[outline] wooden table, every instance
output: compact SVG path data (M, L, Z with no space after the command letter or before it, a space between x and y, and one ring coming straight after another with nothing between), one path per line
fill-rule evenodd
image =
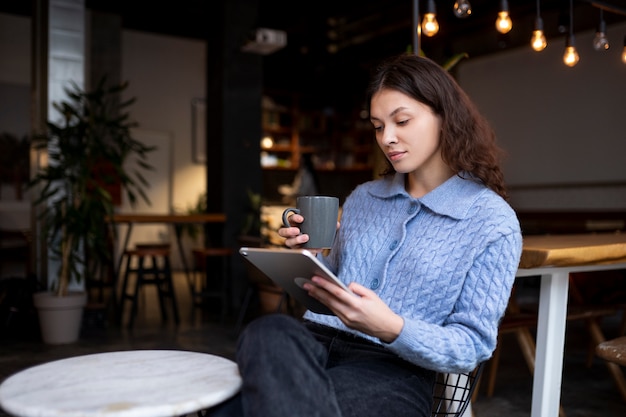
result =
M240 390L241 380L236 363L222 357L204 353L170 350L135 350L92 354L54 361L23 370L7 378L0 386L0 406L13 416L24 417L176 417L207 409L235 395Z
M536 360L534 376L531 417L558 417L559 411L563 366L564 345L569 283L569 274L575 272L622 269L626 269L626 234L577 234L569 235L528 236L524 238L523 251L517 277L541 276L536 349Z
M548 266L569 266L573 265L607 263L626 261L626 234L617 233L609 234L584 234L562 235L528 236L524 238L523 251L519 267L524 269Z
M113 224L127 224L128 227L121 247L122 254L127 249L134 224L168 224L173 226L176 238L176 242L181 260L189 285L193 285L189 266L184 251L182 242L181 229L174 226L185 224L225 223L227 216L223 213L209 213L187 214L142 214L130 213L128 214L116 214L113 218ZM115 274L119 274L121 268L122 256L117 262Z

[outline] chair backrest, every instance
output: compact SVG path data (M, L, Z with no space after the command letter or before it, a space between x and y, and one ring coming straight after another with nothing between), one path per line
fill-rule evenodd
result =
M470 403L472 395L477 385L481 373L484 366L484 362L470 372L461 374L445 374L441 373L437 375L433 396L433 405L431 417L462 417Z

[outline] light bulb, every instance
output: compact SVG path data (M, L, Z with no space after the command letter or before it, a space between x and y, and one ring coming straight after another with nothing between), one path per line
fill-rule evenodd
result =
M266 136L262 138L261 143L261 148L265 149L269 149L273 147L274 143L273 139L269 136Z
M437 33L439 29L439 25L434 14L426 13L422 25L423 33L427 36L432 37Z
M567 46L563 58L564 63L569 67L573 67L577 64L579 60L579 56L577 52L575 47L571 46Z
M533 49L534 50L538 52L543 50L547 47L547 42L544 34L543 31L539 30L534 30L533 33L531 40L531 45Z
M570 9L569 14L569 34L566 38L566 46L565 51L563 57L563 61L566 65L570 67L574 67L579 61L579 57L575 47L575 40L573 32L573 0L569 0L569 5Z
M579 60L579 56L575 47L573 34L567 37L565 52L563 56L563 61L568 67L573 67L577 64Z
M427 36L432 37L437 33L439 29L439 25L436 19L436 9L434 0L429 0L427 6L427 10L425 14L424 13L424 18L422 22L422 27L423 33Z
M622 53L622 60L625 65L626 63L626 35L624 38L624 47Z
M498 13L498 17L496 21L496 28L500 33L505 34L509 32L512 28L512 22L507 11L502 11Z
M535 28L532 35L531 42L531 46L534 50L538 52L543 50L547 47L547 42L543 30L543 22L541 17L537 17L535 23Z
M507 0L501 0L500 9L498 13L498 17L496 21L496 28L500 33L505 34L509 32L512 28L512 22L509 15L509 8Z
M596 51L607 50L609 49L609 43L608 39L606 35L606 25L605 21L601 18L599 25L594 37L593 42L593 47Z
M609 49L609 43L608 38L607 38L605 33L600 32L596 32L595 36L593 40L593 47L596 51L607 50Z
M453 7L454 15L458 18L465 18L471 15L472 12L470 2L467 0L459 0L454 3L454 9Z

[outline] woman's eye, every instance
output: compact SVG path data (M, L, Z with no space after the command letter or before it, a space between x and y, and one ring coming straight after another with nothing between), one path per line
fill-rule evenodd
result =
M401 120L396 123L399 125L404 125L408 124L409 120Z
M378 126L374 125L373 127L375 131L380 131L384 128L382 126Z

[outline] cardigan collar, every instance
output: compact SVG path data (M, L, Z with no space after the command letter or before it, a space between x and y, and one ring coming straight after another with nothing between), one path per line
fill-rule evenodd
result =
M466 217L470 208L481 194L488 190L482 183L467 172L462 172L457 175L454 175L442 184L422 197L416 199L410 196L405 189L405 174L395 173L393 177L389 177L379 181L375 181L374 185L370 190L371 195L378 198L387 199L398 197L406 198L417 201L436 213L458 219L462 219Z

